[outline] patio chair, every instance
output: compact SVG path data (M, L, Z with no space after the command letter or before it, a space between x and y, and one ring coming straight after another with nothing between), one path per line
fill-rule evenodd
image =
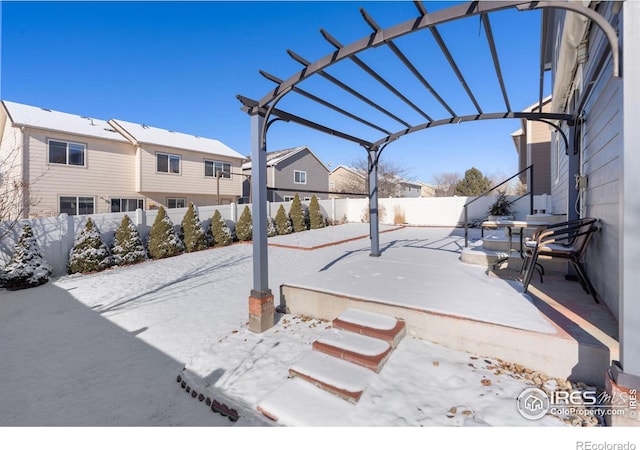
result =
M588 277L584 266L583 257L594 232L598 230L596 218L586 218L555 224L542 228L535 233L533 239L525 243L525 259L522 266L524 292L527 292L534 271L539 267L541 283L543 279L543 270L537 261L539 256L545 256L555 258L560 258L568 260L574 268L582 288L592 296L596 303L600 303L598 295Z

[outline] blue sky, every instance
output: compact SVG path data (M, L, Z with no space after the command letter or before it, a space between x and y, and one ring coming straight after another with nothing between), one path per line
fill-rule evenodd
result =
M413 2L340 2L336 1L302 2L241 1L227 2L2 2L2 39L0 95L3 99L101 119L115 118L217 139L244 154L250 154L250 121L235 96L239 94L259 100L275 86L257 73L260 68L284 80L303 68L285 53L289 48L312 62L335 50L318 32L324 28L345 45L372 33L358 11L363 6L383 28L418 17ZM404 137L389 146L382 156L406 168L413 179L429 182L437 174L477 167L487 175L512 175L517 169L517 157L510 134L520 127L519 121L504 120L443 126ZM511 11L490 16L513 111L522 110L536 101L538 84L539 14ZM482 27L477 17L441 26L439 30L485 112L505 110ZM460 116L475 112L429 32L418 32L395 42ZM332 165L349 164L365 153L360 146L298 125L279 122L270 127L267 144L270 151L307 144L322 160ZM386 47L362 53L362 59L436 119L448 115ZM414 124L424 121L351 62L336 64L327 72L351 85L355 79L359 90ZM279 107L346 132L373 139L380 137L378 132L337 117L335 113L293 96L286 96ZM320 78L311 78L300 85L306 90L397 131L402 127ZM448 6L452 3L424 2L430 12Z

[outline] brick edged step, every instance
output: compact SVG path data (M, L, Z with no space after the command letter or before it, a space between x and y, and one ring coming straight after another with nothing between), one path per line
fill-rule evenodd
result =
M334 394L344 399L353 403L357 402L368 384L375 375L371 370L326 354L313 351L289 369L290 377L299 377L313 384L318 387Z
M291 378L284 382L258 405L257 409L267 417L285 426L350 426L349 418L353 413L356 406L299 378Z
M334 357L360 365L377 373L386 361L393 349L387 342L374 338L341 330L333 330L332 333L315 341L312 346L313 350L319 351Z
M337 318L333 320L333 327L351 332L368 336L386 341L392 348L396 348L401 339L406 335L406 329L405 322L388 316L361 310L353 309L349 308Z

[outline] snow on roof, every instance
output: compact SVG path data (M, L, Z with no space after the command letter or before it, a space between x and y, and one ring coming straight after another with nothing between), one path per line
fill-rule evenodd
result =
M314 154L308 146L304 145L298 147L276 151L267 153L266 156L267 167L272 167L302 151L307 150L311 155L317 159L320 164L329 172L329 168ZM242 168L244 171L252 168L250 156L247 161L243 164Z
M132 139L135 143L140 143L156 145L200 152L233 158L244 159L244 156L217 140L182 133L153 127L143 124L139 124L125 121L118 119L111 119L109 122L115 127L121 130Z
M126 142L128 140L115 130L109 123L104 120L55 111L49 109L31 106L4 100L2 102L14 126L23 126L47 130L56 131L117 141Z

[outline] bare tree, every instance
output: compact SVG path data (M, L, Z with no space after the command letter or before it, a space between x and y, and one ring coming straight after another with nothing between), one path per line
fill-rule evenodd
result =
M460 174L452 172L448 172L434 175L432 181L435 188L435 197L449 197L455 195L455 187L461 179Z
M378 166L378 194L380 198L392 197L396 197L399 183L409 179L408 170L397 163L392 161L384 161L380 160ZM367 194L368 170L368 161L364 158L360 158L351 163L355 173L351 176L345 177L341 190L346 192Z
M39 202L32 191L32 184L23 177L22 164L22 153L18 144L13 146L6 146L4 150L0 153L0 225L0 239L9 234L19 219L25 218L28 214L30 208Z

